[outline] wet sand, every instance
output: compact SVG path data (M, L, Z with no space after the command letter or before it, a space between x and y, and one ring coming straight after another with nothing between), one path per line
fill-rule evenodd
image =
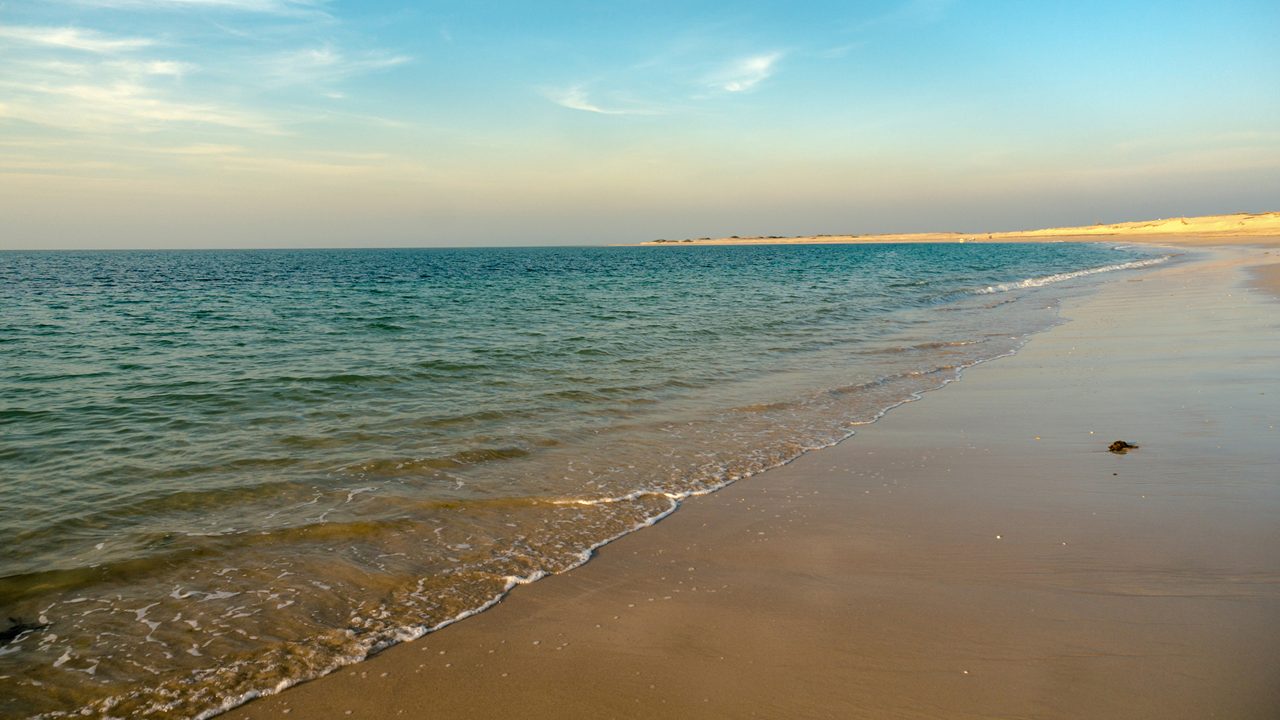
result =
M1251 268L1254 279L1254 285L1259 288L1276 296L1280 297L1280 247L1269 254L1275 257L1272 263Z
M326 677L234 710L228 718L468 718L514 716L541 718L759 717L782 718L1280 718L1280 499L1280 304L1257 284L1280 280L1280 264L1256 273L1255 285L1246 267L1280 261L1275 249L1237 247L1215 252L1215 259L1165 268L1114 282L1062 311L1071 321L1033 339L1019 354L970 369L963 380L895 411L846 442L693 501L654 528L624 537L579 569L518 589L491 610ZM1142 446L1124 456L1105 451L1116 438Z

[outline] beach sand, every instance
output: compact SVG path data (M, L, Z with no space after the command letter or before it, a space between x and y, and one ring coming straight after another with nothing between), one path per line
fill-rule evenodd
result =
M1036 337L1019 354L972 368L961 381L896 410L848 441L688 503L659 525L616 541L579 569L520 588L487 612L321 679L233 710L229 718L668 718L1280 718L1280 410L1280 304L1263 289L1280 290L1280 264L1249 273L1247 268L1280 261L1274 246L1215 249L1210 258L1129 276L1063 308L1068 322ZM1142 446L1123 456L1105 450L1117 438Z

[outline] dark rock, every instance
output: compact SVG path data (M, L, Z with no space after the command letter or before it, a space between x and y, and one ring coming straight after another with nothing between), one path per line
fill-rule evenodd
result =
M12 623L10 627L0 632L0 646L6 645L12 642L25 632L41 630L47 627L47 624L33 624L24 622L15 618L10 617L8 622Z
M1116 440L1109 447L1110 452L1118 454L1125 454L1131 449L1136 449L1140 446L1121 440Z

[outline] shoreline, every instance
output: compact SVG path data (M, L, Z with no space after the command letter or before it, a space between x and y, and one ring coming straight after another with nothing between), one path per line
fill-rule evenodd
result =
M1012 711L1063 717L1124 709L1125 716L1189 716L1236 697L1243 717L1269 717L1280 699L1261 690L1258 668L1280 659L1273 618L1280 598L1265 578L1280 577L1275 558L1251 556L1259 580L1242 596L1228 569L1240 553L1221 551L1178 593L1178 573L1166 578L1106 562L1096 536L1023 548L1002 538L1036 534L1053 509L995 476L1006 465L1055 478L1039 488L1096 515L1115 511L1096 498L1118 489L1091 485L1088 494L1063 493L1081 467L1138 468L1119 496L1132 505L1132 491L1158 482L1145 465L1153 454L1162 468L1196 465L1197 458L1151 442L1141 431L1129 438L1149 446L1121 459L1097 450L1110 435L1054 440L1047 428L1028 445L1019 425L999 416L972 423L973 408L1053 407L1085 426L1100 424L1084 402L1049 386L1036 373L1056 361L1061 372L1097 378L1089 395L1134 395L1140 424L1168 425L1168 398L1147 397L1152 380L1124 352L1123 333L1106 313L1135 313L1146 338L1159 299L1148 287L1199 279L1195 293L1218 299L1242 286L1235 265L1266 262L1261 253L1236 248L1234 261L1198 261L1107 284L1063 313L1074 321L1040 334L1014 356L967 370L965 380L861 429L856 437L686 504L650 532L632 533L598 550L593 562L519 590L482 614L311 682L237 708L224 717L278 717L292 709L303 717L484 716L517 710L537 716L793 715L796 688L804 687L804 715L962 717ZM1247 614L1217 628L1259 661L1251 671L1228 662L1231 652L1210 656L1222 669L1189 700L1186 689L1127 696L1113 685L1121 680L1168 685L1149 671L1131 666L1098 674L1104 658L1143 657L1163 672L1186 675L1189 669L1157 659L1152 647L1222 648L1222 640L1183 637L1228 612L1209 599L1190 609L1162 608L1178 631L1144 629L1138 600L1154 597L1218 597L1249 606ZM1049 665L973 696L955 677L992 676L991 658L966 659L962 640L938 644L949 632L985 648L979 627L1004 637L999 654L1033 649L1056 658ZM975 522L946 516L947 503L973 504L972 494L1009 505L1001 490L1015 493L997 543L965 534L960 554L952 536ZM1077 618L1070 631L1023 616L1009 617L1002 596L1030 594L1050 614ZM1153 525L1129 540L1163 560L1190 549ZM1167 328L1150 342L1176 343L1178 333L1212 332L1228 336L1213 352L1240 350L1242 327L1216 328L1204 321L1188 329ZM1265 445L1269 431L1254 429L1232 438L1263 462L1277 460ZM1094 364L1055 356L1053 350L1081 331L1095 345L1078 350ZM1052 580L1056 570L1079 576L1090 592L1061 587ZM1274 546L1275 530L1252 525L1252 547ZM912 596L925 589L960 602L965 611ZM1064 420L1030 412L1023 425L1050 428ZM1095 684L1042 690L1084 671ZM1091 547L1096 553L1084 561L1046 548ZM859 636L853 647L832 646L824 639L834 632ZM1013 577L993 549L1018 548ZM1096 604L1111 605L1127 620L1118 629ZM1252 498L1256 512L1280 509L1280 499ZM1220 507L1219 536L1239 521ZM945 673L936 661L949 656L967 668ZM939 708L972 708L955 714L919 705L921 693ZM1184 518L1191 509L1174 502L1162 512ZM1014 623L1011 630L990 626L992 612ZM1182 361L1190 368L1202 373L1211 363L1203 358ZM1135 577L1130 588L1107 587L1124 575ZM1252 645L1240 630L1277 642ZM1079 651L1084 646L1120 644L1107 652ZM1257 321L1259 297L1243 312ZM992 509L980 504L967 509L978 518ZM1044 703L1077 703L1046 713ZM1186 434L1186 427L1168 427L1161 435ZM1280 277L1273 263L1260 274ZM1137 293L1117 306L1115 296ZM955 498L957 483L970 490Z

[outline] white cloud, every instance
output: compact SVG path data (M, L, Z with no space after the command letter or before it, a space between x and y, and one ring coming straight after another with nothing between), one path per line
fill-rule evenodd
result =
M11 72L15 67L24 66L33 71L44 75L48 74L83 77L91 74L96 66L84 63L61 61L35 61L19 60L10 65Z
M603 107L592 101L582 86L576 85L563 89L546 89L541 92L547 99L556 104L569 109L604 115L660 115L662 111L647 107L632 106L629 102L627 107Z
M193 66L189 64L175 61L151 61L143 65L142 69L146 74L179 77L185 74L191 70Z
M861 47L862 43L851 43L829 48L819 52L817 56L827 59L838 59L846 57L852 50Z
M188 63L164 60L156 60L152 61L121 61L109 63L108 67L115 69L132 76L141 76L145 75L156 76L181 77L194 70L195 66Z
M278 55L270 63L270 73L278 80L292 84L322 83L340 80L359 75L390 68L410 62L412 58L405 55L395 55L378 52L369 52L352 58L329 46L315 48L307 48Z
M321 9L326 3L319 0L72 0L78 4L105 8L128 9L173 9L200 8L233 11L289 15L310 14L324 14Z
M125 60L97 61L90 63L70 62L58 60L26 60L18 59L9 66L11 78L15 80L20 74L36 78L63 77L90 78L103 76L137 78L144 76L158 76L181 77L195 70L196 66L190 63L168 60Z
M132 51L154 45L152 40L140 38L112 38L92 30L70 27L0 26L0 39L7 39L29 44L72 49L95 53L110 53Z
M710 79L711 85L727 92L737 93L750 91L762 82L772 76L776 65L783 55L779 51L765 54L748 57L737 61Z
M603 108L591 102L581 87L575 86L562 90L550 90L545 93L546 97L553 102L565 108L599 114L612 115L624 114L623 111Z
M310 122L323 121L353 122L391 129L404 129L413 126L403 121L376 115L344 112L337 112L327 108L318 111L310 118Z
M173 124L209 125L272 134L280 132L273 124L259 117L211 104L175 101L156 96L146 87L127 80L104 85L77 84L71 85L30 84L5 82L0 85L13 91L14 97L5 110L6 116L32 123L71 130L96 132L108 129L150 130ZM21 95L41 97L37 102L26 102Z

